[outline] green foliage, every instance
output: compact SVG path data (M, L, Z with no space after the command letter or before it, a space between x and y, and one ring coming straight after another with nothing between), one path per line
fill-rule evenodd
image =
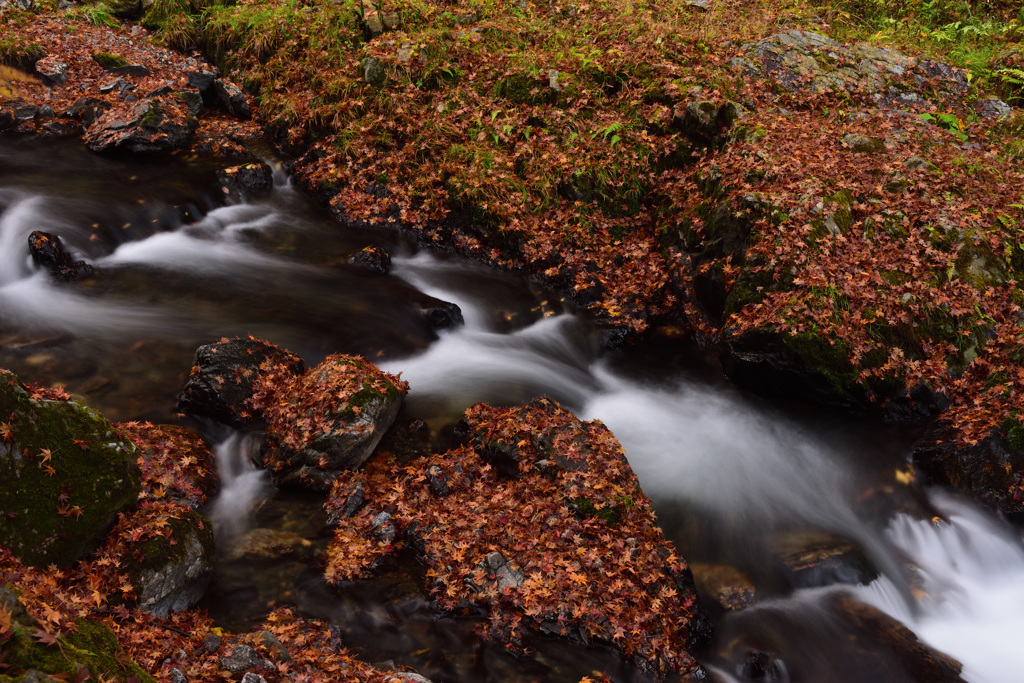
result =
M892 3L885 0L815 0L815 4L826 9L835 16L836 25L847 33L850 39L867 39L878 44L898 46L912 52L942 59L967 70L969 79L993 80L991 64L1018 26L1019 21L1011 10L1012 4L971 0L898 0Z
M89 5L76 5L67 11L70 18L76 18L85 20L94 25L99 26L103 25L116 28L121 26L121 22L112 14L107 6L103 3L98 3Z
M2 35L0 39L0 64L8 65L21 69L30 70L38 60L44 56L41 45L37 42L26 42L24 38L16 35Z

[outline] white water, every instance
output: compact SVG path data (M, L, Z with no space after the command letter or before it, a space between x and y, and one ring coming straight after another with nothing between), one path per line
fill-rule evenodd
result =
M466 266L443 262L423 253L395 261L395 273L429 294L461 306L467 325L444 334L422 354L381 364L411 382L414 412L451 415L478 401L514 403L547 393L587 419L601 418L619 438L645 490L658 503L681 503L726 520L755 540L781 529L810 525L857 540L886 575L858 594L905 622L928 643L965 663L965 678L974 683L1006 683L1019 680L1024 660L1018 642L1024 634L1024 553L1017 538L985 514L944 497L934 502L951 520L939 525L897 516L884 538L877 537L853 511L850 501L863 484L861 476L834 447L731 392L677 377L674 384L651 387L611 372L601 361L590 329L570 314L545 317L509 333L499 332L491 314L502 302L485 299L468 283L487 274ZM27 233L35 229L75 231L50 214L46 197L10 200L0 218L0 319L21 328L46 328L95 337L131 332L142 336L202 330L202 325L175 308L82 295L73 288L54 286L43 273L33 272L26 244ZM284 218L275 208L242 205L213 210L195 226L125 244L94 261L98 268L129 265L227 274L249 280L291 277L308 269L258 251L240 241L241 233L269 228ZM245 532L253 506L265 492L266 477L249 464L246 438L235 435L216 447L223 488L212 515L221 539ZM910 607L893 559L895 548L914 558L925 580L925 594ZM789 603L793 610L808 609L814 592L798 590Z
M447 290L431 277L454 267L421 257L396 263L396 273L439 298L460 303L468 325L447 333L423 355L384 364L411 382L410 401L448 400L453 407L480 400L514 402L522 399L524 385L568 402L583 419L601 419L621 442L645 491L656 503L681 502L728 519L753 539L781 528L811 525L857 540L884 574L857 594L909 625L923 641L965 663L963 678L972 683L1009 683L1021 680L1024 652L1018 642L1024 635L1024 550L1019 539L985 512L940 495L933 502L950 520L936 524L899 515L883 538L878 538L847 502L863 482L835 449L783 419L751 405L735 394L680 378L672 388L652 387L612 373L600 362L581 362L571 340L574 320L566 315L543 319L510 335L494 335L483 328L487 319L465 292ZM925 595L911 598L896 559L900 551L913 558L925 580ZM788 601L773 601L773 609L816 611L821 589L797 590ZM717 671L726 680L736 680L726 671Z
M893 598L892 584L883 577L858 592L859 596L904 622L927 643L954 656L964 664L963 677L973 683L1005 683L1022 680L1024 668L1024 648L1019 644L1024 632L1024 548L1016 534L979 509L946 496L936 495L934 503L948 517L948 521L926 521L898 515L886 531L890 541L909 556L920 570L923 593L917 603L920 609L912 615L902 600Z
M250 458L253 444L251 436L233 433L214 447L214 454L220 476L221 488L209 514L219 543L224 546L240 536L250 528L256 505L268 495L270 487L267 471L255 469Z

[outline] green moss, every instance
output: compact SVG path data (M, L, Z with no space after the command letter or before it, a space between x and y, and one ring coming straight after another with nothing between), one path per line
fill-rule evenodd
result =
M599 507L585 497L578 497L570 500L570 502L575 509L577 515L582 518L588 518L595 517L604 521L607 526L615 526L619 524L621 520L622 514L615 506L606 505Z
M844 395L858 382L858 372L851 361L852 348L847 342L840 340L832 342L823 335L811 332L806 332L795 335L784 335L784 343L799 361L806 371L824 383L830 392L837 396Z
M185 561L188 554L187 544L182 541L195 533L208 556L213 557L215 543L212 525L205 517L194 511L189 511L184 519L169 518L170 533L166 536L159 536L137 544L131 550L138 564L133 568L133 573L142 570L158 570L168 565Z
M11 429L12 441L0 442L0 485L4 494L0 499L0 537L8 548L28 563L68 565L90 550L116 518L117 512L135 502L141 486L141 476L135 461L136 449L130 441L118 439L109 422L90 408L73 401L33 400L12 374L0 371L0 412Z
M1024 454L1024 425L1017 419L1016 415L1012 415L1004 422L1003 429L1006 435L1006 439L1011 448L1020 454Z
M548 88L538 78L525 73L519 72L506 77L498 81L494 87L494 95L518 105L537 105L544 104L548 98Z
M75 625L75 631L58 638L59 645L45 646L31 639L28 628L18 633L5 645L4 663L13 670L36 670L45 674L74 676L82 668L86 669L92 678L113 677L119 680L133 680L156 683L154 679L127 657L110 629L101 623L80 619Z
M93 60L105 69L110 69L124 67L129 65L129 62L122 57L111 53L100 52L92 55Z

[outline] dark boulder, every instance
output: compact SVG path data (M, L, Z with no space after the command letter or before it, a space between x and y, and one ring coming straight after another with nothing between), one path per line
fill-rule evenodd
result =
M1009 428L1007 436L996 430L973 444L958 444L954 431L947 425L939 423L922 436L914 446L913 461L931 484L948 487L967 493L974 499L994 510L1019 518L1024 516L1024 502L1017 493L1024 488L1021 475L1024 470L1024 429L1018 426Z
M243 429L259 422L262 416L246 404L252 395L264 364L285 368L292 374L301 375L305 370L305 364L300 358L267 342L251 338L234 338L203 346L197 350L190 377L179 399L178 409L187 414L216 421L238 429Z
M219 78L214 81L213 87L213 91L217 99L226 110L233 116L240 119L247 119L251 118L251 111L240 88L229 81L225 79Z
M83 125L90 126L105 112L111 109L112 105L108 101L93 97L80 97L72 103L71 107L67 110L67 114L81 121Z
M234 202L243 202L263 196L269 193L273 186L273 171L267 163L258 162L248 163L223 169L217 171L217 178L223 193Z
M464 324L464 317L458 305L453 303L440 300L429 296L425 301L421 302L421 309L425 320L432 330L439 330L453 328Z
M195 512L190 512L182 519L170 519L165 534L129 546L131 560L126 561L126 567L138 598L137 606L162 618L170 614L191 608L203 597L212 575L214 550L213 526L209 520Z
M93 122L85 136L87 146L91 151L103 153L123 151L134 153L145 153L178 149L186 145L191 139L198 122L189 110L187 103L172 95L143 99L136 103L125 102L105 113Z
M365 463L397 416L407 385L360 357L334 354L302 376L283 378L265 391L256 407L262 411L268 422L261 455L262 461L279 485L304 487L326 492L343 472L357 469Z
M41 231L33 231L28 238L29 249L35 264L48 270L54 279L61 282L72 282L82 280L90 277L94 274L92 266L81 260L75 260L63 244L59 236Z
M352 265L376 272L380 274L386 274L390 271L392 264L390 253L384 247L372 245L364 248L349 258L347 262Z

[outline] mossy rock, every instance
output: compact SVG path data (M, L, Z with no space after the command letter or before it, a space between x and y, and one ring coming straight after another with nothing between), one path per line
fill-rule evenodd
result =
M0 641L0 661L5 667L5 675L0 676L0 681L48 681L52 675L66 681L73 675L77 681L84 670L86 680L108 679L156 682L153 678L127 657L110 628L98 622L82 619L76 620L73 630L57 638L57 644L44 645L31 636L40 628L39 623L27 614L14 591L0 586L0 606L11 614L10 637Z
M989 287L1004 285L1007 280L1005 265L986 244L973 244L968 242L961 246L955 265L956 272L959 278L981 291L985 291Z
M740 387L768 396L805 400L843 407L861 406L866 400L866 389L859 381L858 370L852 361L852 350L846 342L831 340L824 335L808 332L793 335L768 329L757 329L734 335L726 334L719 349L724 371Z
M134 544L130 549L133 560L125 564L138 598L138 607L164 618L171 612L176 612L191 608L202 598L212 573L215 546L212 522L192 510L182 519L169 519L167 534Z
M102 67L107 70L124 67L129 65L129 62L121 56L104 52L92 54L93 60Z
M519 105L541 105L548 101L549 91L548 86L538 78L525 73L515 73L500 80L494 85L494 95Z
M10 372L0 371L0 421L5 434L0 444L0 537L7 548L29 564L66 566L92 550L116 519L119 512L135 502L141 488L141 475L136 460L136 447L128 440L120 438L107 420L91 409L75 401L35 398Z
M14 36L2 36L0 40L0 64L7 65L30 72L38 61L45 56L42 46L37 42L23 42L22 38Z

